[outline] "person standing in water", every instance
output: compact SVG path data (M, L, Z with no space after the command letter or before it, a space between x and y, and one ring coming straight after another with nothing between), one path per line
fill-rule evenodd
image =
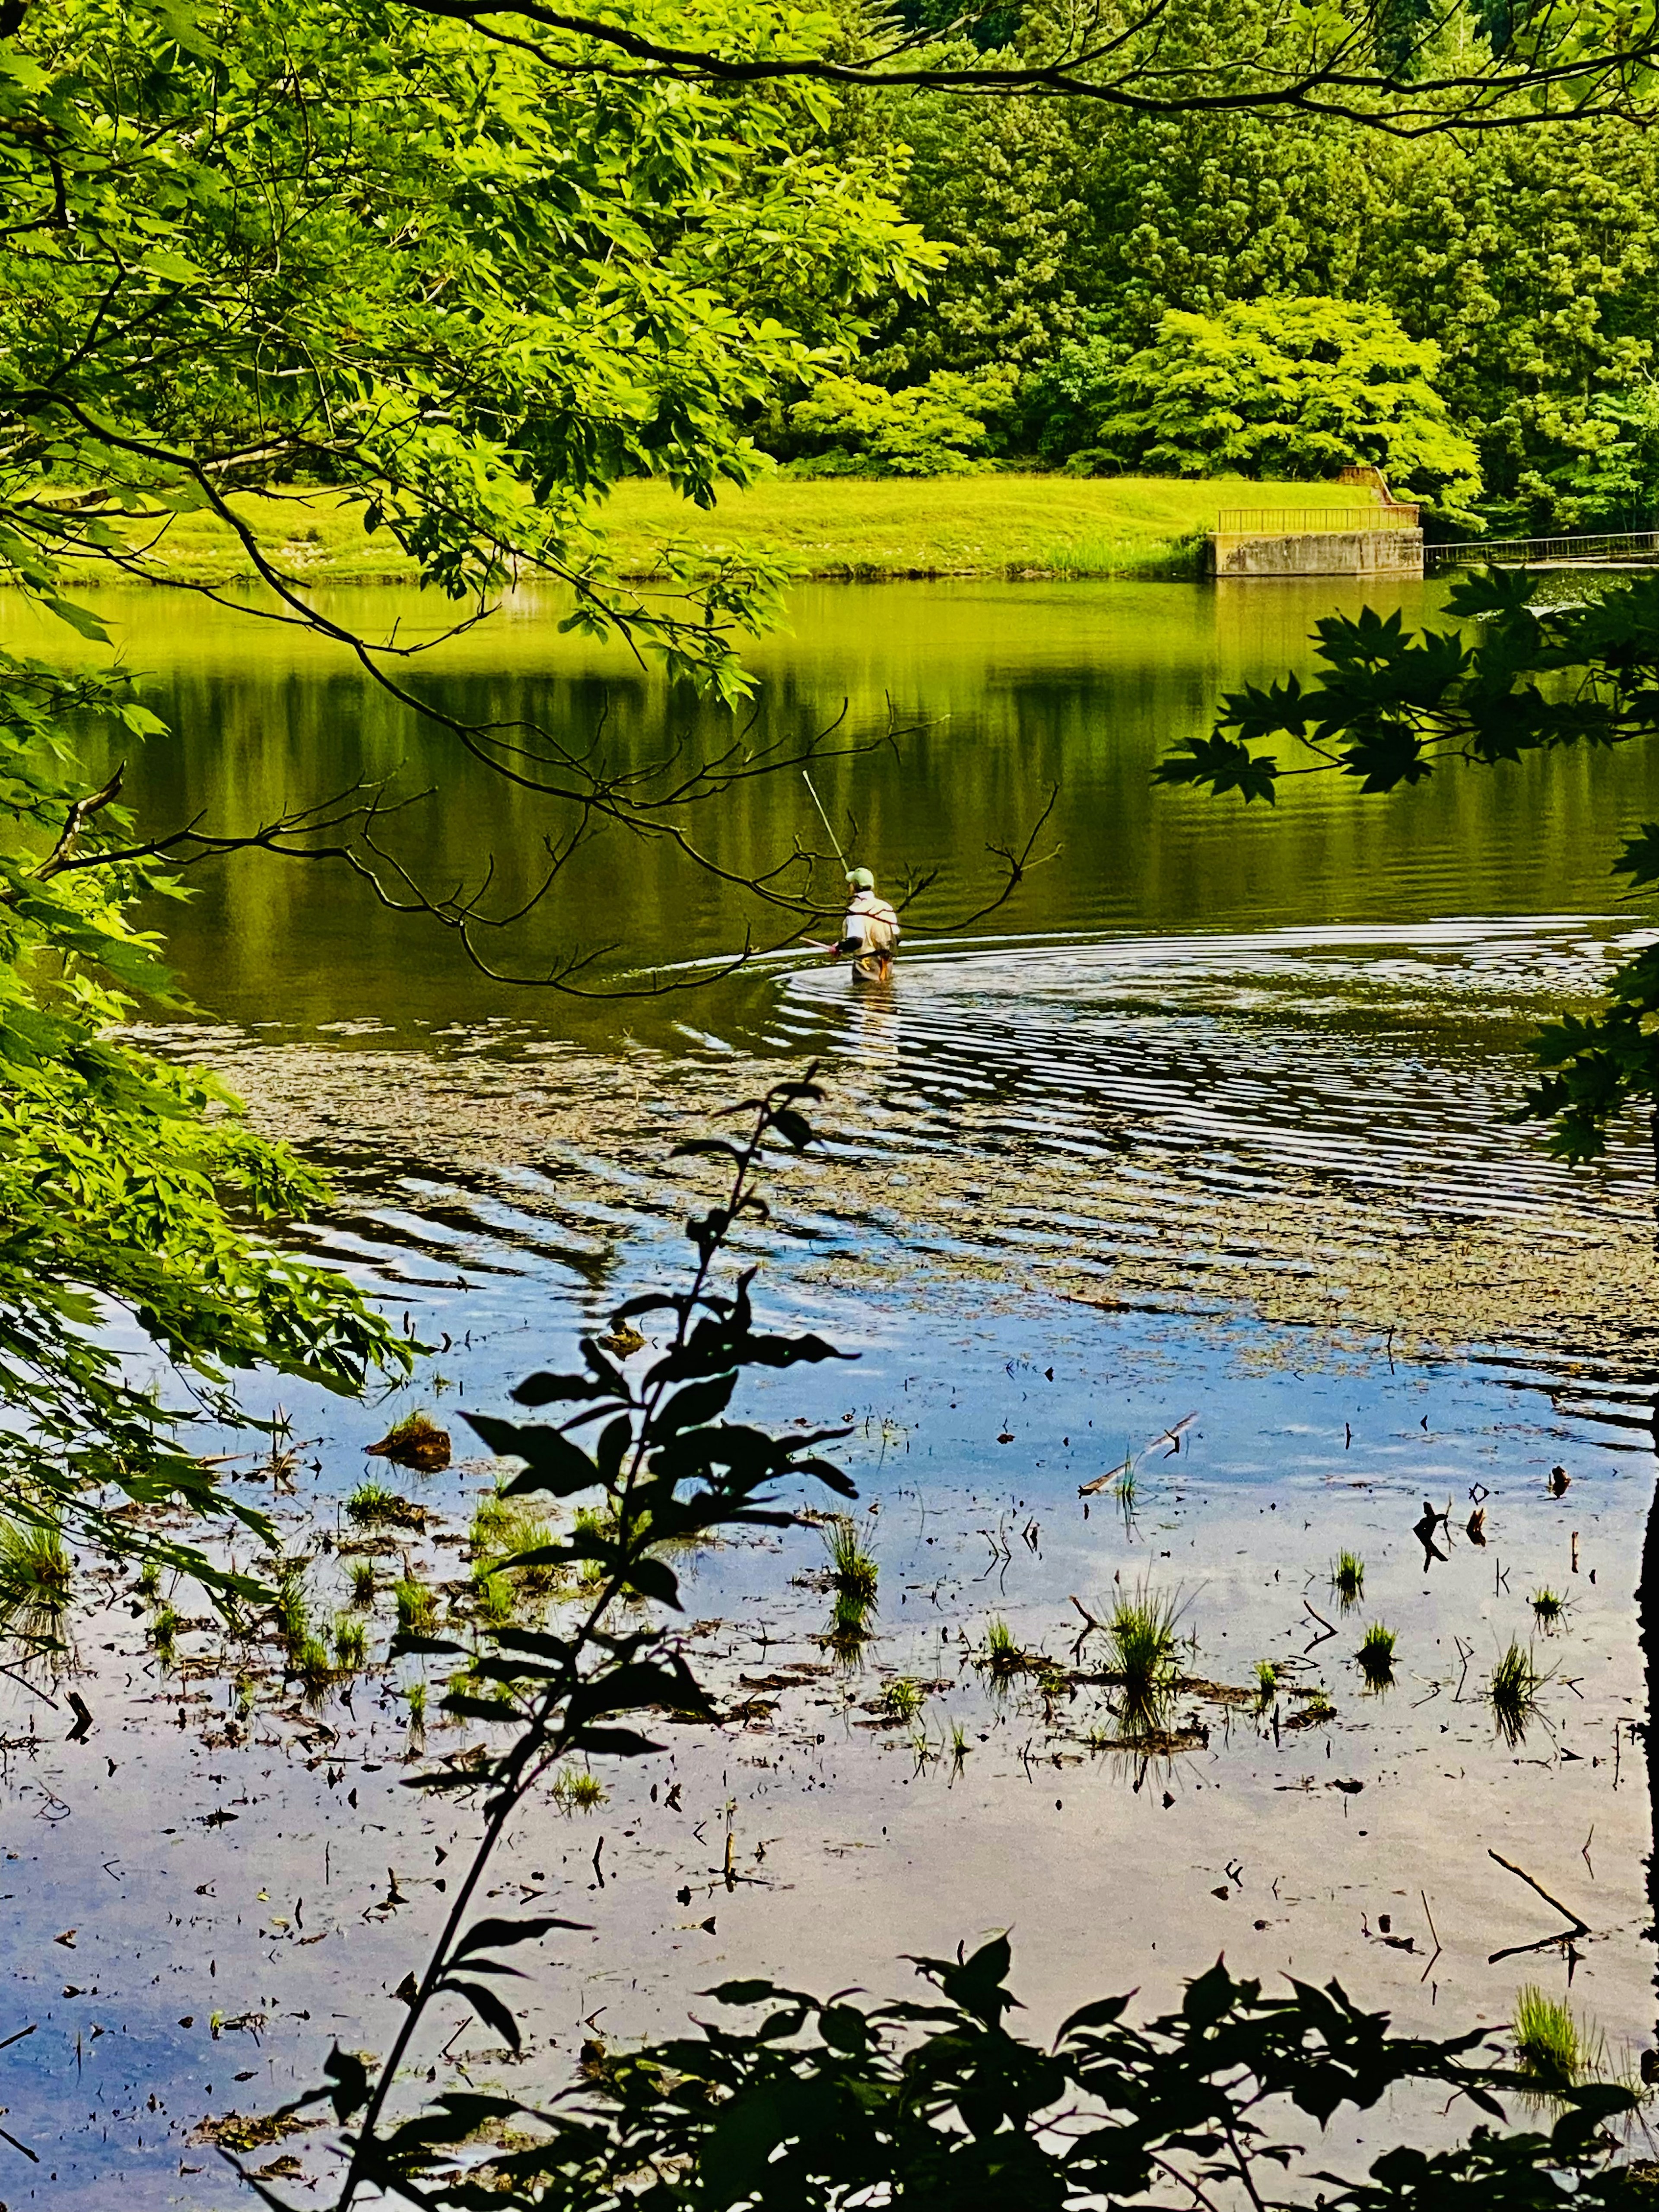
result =
M868 980L884 981L889 978L901 933L897 913L890 903L876 896L874 875L868 868L859 867L848 872L848 903L840 939L833 949L834 957L853 957L854 975Z

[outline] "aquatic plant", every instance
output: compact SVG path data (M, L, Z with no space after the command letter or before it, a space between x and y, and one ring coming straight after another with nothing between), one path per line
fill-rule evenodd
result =
M829 1626L822 1640L826 1647L850 1672L860 1665L871 1633L867 1607L855 1596L838 1591L834 1597Z
M1500 1736L1511 1746L1520 1743L1536 1711L1538 1692L1548 1678L1535 1667L1530 1652L1512 1640L1495 1665L1487 1686L1487 1695Z
M1565 1611L1566 1601L1563 1595L1547 1585L1541 1587L1531 1595L1529 1601L1538 1626L1547 1633L1559 1626Z
M1368 1686L1373 1689L1382 1689L1393 1682L1396 1633L1380 1623L1374 1622L1366 1629L1356 1657Z
M428 1636L436 1625L437 1601L433 1590L414 1577L398 1579L393 1589L398 1632L403 1636Z
M561 1567L548 1559L533 1556L549 1551L555 1544L555 1532L550 1522L524 1506L510 1509L498 1524L498 1549L487 1563L490 1572L510 1576L518 1590L526 1596L543 1597L553 1593L561 1580Z
M397 1527L423 1530L428 1518L426 1509L370 1477L359 1484L346 1499L343 1509L347 1517L358 1526L369 1528Z
M955 1771L960 1771L972 1747L964 1728L960 1722L953 1720L951 1723L951 1731L948 1747Z
M473 1601L478 1619L490 1627L500 1627L511 1625L518 1608L515 1593L507 1575L497 1572L475 1573L473 1580Z
M179 1616L172 1606L163 1606L153 1615L149 1626L149 1638L160 1658L166 1663L171 1663L180 1624Z
M314 1700L323 1696L334 1680L334 1669L327 1647L315 1634L307 1636L301 1643L292 1659L293 1672L299 1677L307 1698Z
M1139 1583L1132 1592L1119 1592L1106 1625L1109 1673L1117 1678L1121 1692L1120 1719L1136 1729L1160 1726L1178 1682L1176 1626L1182 1608L1178 1595L1155 1593L1148 1583Z
M900 1676L884 1684L880 1695L880 1702L887 1717L901 1723L911 1723L921 1711L925 1701L925 1693L919 1684L911 1678Z
M1267 1660L1261 1660L1256 1662L1255 1671L1258 1705L1264 1708L1273 1702L1279 1692L1279 1669L1275 1662Z
M1344 1548L1339 1554L1331 1573L1331 1583L1345 1611L1363 1599L1365 1571L1364 1563L1358 1555Z
M862 1548L855 1522L848 1516L836 1515L823 1525L822 1534L830 1561L830 1581L837 1595L854 1600L866 1611L874 1609L878 1592L878 1570L875 1559Z
M1534 1984L1526 1984L1516 1992L1512 2033L1518 2069L1532 2080L1540 2093L1555 2097L1605 2070L1605 2040L1580 2023L1568 2006Z
M290 1655L295 1653L311 1632L311 1620L301 1566L289 1564L281 1571L277 1578L275 1612L278 1636Z
M498 1488L485 1492L476 1504L469 1533L469 1547L475 1556L500 1549L502 1532L512 1523L516 1508Z
M1322 1688L1316 1690L1301 1703L1298 1717L1310 1723L1323 1723L1335 1718L1336 1708L1326 1692Z
M551 1786L550 1794L556 1804L567 1814L596 1810L608 1801L608 1794L599 1778L586 1768L567 1767L561 1769Z
M351 1599L354 1605L365 1609L373 1606L376 1593L376 1573L372 1561L361 1559L352 1563L349 1577Z
M33 1640L55 1641L58 1628L70 1596L73 1575L73 1559L57 1526L30 1522L0 1521L0 1626Z
M423 1732L426 1722L428 1701L428 1686L423 1679L418 1679L408 1686L404 1693L407 1700L410 1729L416 1733Z
M342 1613L336 1615L333 1632L333 1642L336 1662L341 1670L349 1673L360 1671L366 1664L368 1647L367 1629L362 1620L352 1613Z
M161 1567L154 1559L145 1561L140 1568L137 1585L137 1595L144 1603L152 1605L159 1595L161 1585Z
M980 1662L995 1676L1006 1676L1024 1668L1027 1656L1015 1639L1006 1622L1000 1616L993 1616L988 1626L986 1645Z

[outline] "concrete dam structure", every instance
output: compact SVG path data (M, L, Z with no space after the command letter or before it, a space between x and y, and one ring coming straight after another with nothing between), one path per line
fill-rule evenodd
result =
M1418 504L1393 501L1383 491L1376 507L1223 509L1207 541L1206 573L1217 577L1261 577L1340 574L1419 577L1424 574L1424 541Z

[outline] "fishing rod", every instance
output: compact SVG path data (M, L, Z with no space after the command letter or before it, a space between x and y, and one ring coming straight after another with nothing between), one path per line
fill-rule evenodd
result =
M808 772L803 769L803 779L828 833L837 858L841 861L843 870L847 870L847 860L829 817L817 793Z

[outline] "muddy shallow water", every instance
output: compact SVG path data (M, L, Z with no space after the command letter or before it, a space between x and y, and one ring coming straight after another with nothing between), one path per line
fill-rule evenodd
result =
M564 2080L582 2042L674 2028L711 1982L738 1973L901 1992L903 1954L1012 1926L1018 1988L1038 2030L1087 1995L1136 1986L1152 2007L1223 1949L1235 1971L1328 1975L1404 2021L1502 2021L1522 1981L1566 1987L1620 2057L1655 2042L1644 1682L1632 1592L1651 1492L1653 1229L1638 1154L1574 1180L1510 1123L1519 1027L1543 1003L1588 989L1613 931L1571 919L1190 939L1126 935L909 957L884 1000L817 969L775 979L770 1054L826 1059L825 1150L779 1171L773 1229L755 1242L770 1310L823 1329L860 1361L749 1391L744 1406L854 1423L844 1453L881 1573L877 1633L851 1670L825 1654L822 1544L811 1528L701 1556L687 1582L688 1640L735 1716L605 1780L597 1809L531 1808L491 1881L502 1899L556 1898L592 1930L544 1948L518 2065L476 2021L447 2020L423 2062L520 2085ZM70 1743L68 1710L1 1677L13 2027L35 2031L0 2052L3 2124L41 2162L6 2151L5 2202L227 2207L238 2194L202 2123L264 2112L314 2081L329 2043L378 2051L470 1835L471 1814L410 1794L410 1662L313 1706L270 1678L239 1720L236 1680L250 1669L188 1589L173 1668L159 1664L128 1574L76 1632L93 1733ZM509 1384L678 1258L676 1222L700 1181L668 1144L781 1064L721 1042L601 1055L486 1024L436 1049L208 1029L161 1040L222 1066L264 1125L337 1164L341 1203L315 1240L357 1264L439 1349L389 1405L352 1407L284 1391L296 1450L280 1483L252 1457L232 1479L279 1516L323 1621L346 1601L341 1504L393 1412L424 1404L455 1431L459 1466L403 1484L434 1516L381 1560L459 1583L471 1509L493 1480L454 1409L501 1410ZM1027 1650L1069 1661L1088 1609L1139 1581L1179 1598L1191 1677L1166 1753L1120 1750L1106 1691L992 1684L975 1662L997 1616ZM1511 1638L1550 1676L1521 1741L1498 1729L1484 1685ZM1352 1656L1372 1620L1398 1632L1395 1686L1368 1693ZM264 2145L252 2162L299 2161L295 2195L331 2159L322 2129ZM932 1686L915 1728L881 1726L881 1686L899 1674ZM1364 1559L1364 1600L1345 1613L1330 1583L1340 1548ZM1524 1868L1589 1927L1564 1948L1560 1919L1490 1852ZM1569 1601L1554 1634L1537 1631L1528 1598L1547 1583ZM1079 1490L1136 1453L1134 1498ZM1426 1499L1449 1513L1431 1559L1412 1531ZM1282 1668L1274 1699L1253 1695L1261 1659ZM1191 1413L1178 1453L1149 1443ZM466 1739L430 1726L429 1756Z

